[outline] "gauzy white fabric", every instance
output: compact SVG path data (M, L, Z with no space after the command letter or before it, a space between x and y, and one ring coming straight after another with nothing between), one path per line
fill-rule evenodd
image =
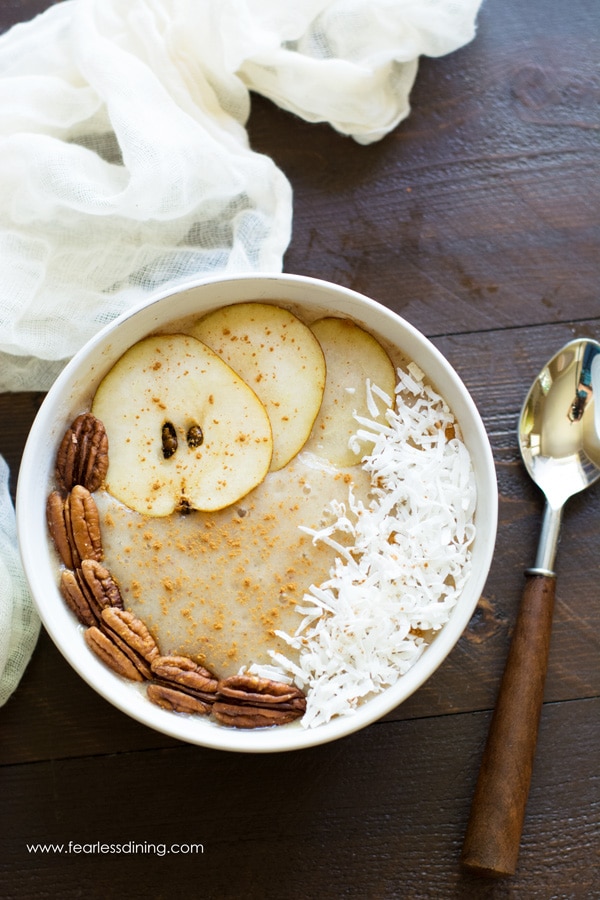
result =
M11 29L0 42L0 391L47 390L63 365L96 331L152 291L207 274L280 270L291 233L293 190L271 159L250 149L246 129L252 90L310 122L324 122L364 144L381 138L409 114L409 99L420 55L441 56L472 39L480 0L98 0L63 0L30 22ZM15 550L14 515L6 489L7 471L0 468L0 664L0 704L11 694L33 649L39 625L30 604Z

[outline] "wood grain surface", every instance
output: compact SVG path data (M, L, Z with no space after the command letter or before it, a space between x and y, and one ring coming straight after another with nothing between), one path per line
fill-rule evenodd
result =
M567 8L558 0L487 0L481 8L475 41L452 55L421 62L409 118L379 144L363 148L324 125L307 124L254 96L249 130L252 147L273 157L295 189L293 233L284 271L324 278L364 292L400 314L431 338L460 374L481 412L494 452L500 501L498 538L492 568L476 612L452 654L426 684L404 704L363 732L324 747L272 756L241 756L188 746L139 725L102 700L70 668L44 632L17 692L0 711L3 823L0 862L1 898L203 897L224 900L375 898L600 898L600 662L600 488L572 498L566 507L558 556L555 611L539 737L516 875L497 882L462 871L460 856L481 756L528 566L535 560L543 502L520 462L516 430L521 403L540 366L565 342L577 336L600 337L600 76L600 7L595 0L574 0ZM42 394L0 394L0 453L10 464L13 491L22 450ZM32 853L28 844L144 841L149 853ZM0 4L0 31L49 7L48 0L7 0ZM202 844L196 853L160 852L176 844Z

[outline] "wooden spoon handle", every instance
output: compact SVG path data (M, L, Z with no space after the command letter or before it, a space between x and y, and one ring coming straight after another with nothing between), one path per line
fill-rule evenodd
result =
M499 876L512 875L516 869L522 828L534 759L546 675L555 593L555 577L541 574L528 574L483 756L462 852L462 864L469 869L484 874Z

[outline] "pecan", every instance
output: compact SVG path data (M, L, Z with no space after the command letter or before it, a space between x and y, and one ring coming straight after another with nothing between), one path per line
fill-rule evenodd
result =
M287 710L274 707L264 708L245 705L228 704L218 701L213 704L212 709L213 716L220 724L232 727L248 729L286 724L302 716L302 710Z
M89 626L95 625L98 621L97 616L88 598L82 589L80 582L75 573L69 569L64 569L61 575L60 588L63 597L67 605L76 616L82 624Z
M89 490L81 485L76 485L66 498L64 508L66 529L71 548L72 555L76 566L83 560L90 559L98 561L102 559L103 553L99 516L95 501Z
M91 603L98 611L98 616L104 608L108 606L123 608L123 603L118 586L107 569L94 559L84 559L76 573L79 577L80 583Z
M46 508L48 527L56 548L64 564L69 568L77 568L83 559L93 559L99 561L103 555L99 516L95 501L89 490L78 484L64 499L58 491L54 491L49 495Z
M212 707L211 704L196 697L182 690L157 683L150 683L147 688L147 695L149 700L159 706L170 711L204 715L210 713Z
M153 659L151 665L152 671L157 679L167 686L176 687L187 692L200 699L211 702L215 699L218 684L218 680L212 673L189 658L184 656L160 656Z
M79 568L74 571L68 570L63 570L60 582L60 590L67 604L82 623L88 625L99 624L102 612L105 607L112 606L122 609L123 604L119 589L109 572L99 562L92 560L84 560Z
M105 664L118 674L132 681L143 681L143 676L134 664L109 636L96 626L91 626L83 633L87 645Z
M150 661L159 654L158 646L144 623L130 612L116 607L108 606L102 610L101 615L100 627L136 667L144 679L150 679L152 675Z
M98 627L132 664L141 676L141 680L149 680L153 677L150 666L146 660L132 649L119 635L108 628L101 621Z
M73 557L65 520L65 502L63 497L59 491L53 491L48 497L46 509L47 524L56 549L62 561L67 568L71 569L75 568L75 563Z
M218 688L219 697L230 698L240 702L263 706L276 706L286 708L286 703L292 708L305 707L305 698L303 692L295 686L250 674L242 674L228 677L219 681Z
M248 728L267 727L286 724L302 716L306 708L306 699L302 691L295 686L248 674L242 674L228 677L219 681L217 692L217 700L213 707L213 716L222 724L239 728Z
M159 655L159 649L157 644L145 623L129 611L113 606L103 608L102 615L103 623L113 632L117 634L137 653L150 663Z
M103 423L90 413L84 413L76 418L66 432L58 449L56 461L56 477L59 484L65 491L70 491L77 484L84 485L91 493L100 487L105 477L108 467L108 439Z

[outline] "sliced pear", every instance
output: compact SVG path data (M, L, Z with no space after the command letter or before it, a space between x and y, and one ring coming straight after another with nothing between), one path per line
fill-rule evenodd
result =
M224 508L236 502L262 481L269 469L272 452L272 436L268 415L258 397L231 368L207 346L189 335L173 334L148 337L135 344L117 361L98 387L92 406L93 414L105 424L110 448L106 485L109 492L132 509L151 516L167 516L177 508L192 508L208 511Z
M256 392L267 410L271 422L274 446L271 467L273 471L283 468L300 450L308 438L322 401L326 372L324 356L319 343L309 328L287 309L261 302L247 302L219 308L204 317L189 330L191 334L208 345L232 367Z
M326 386L320 411L304 449L324 458L336 466L351 466L360 462L360 457L349 446L349 440L359 427L354 414L374 418L367 401L367 379L387 395L393 403L396 380L395 370L389 355L373 336L350 320L336 317L326 317L314 322L311 328L321 345L325 355L327 370ZM388 406L381 398L374 396L379 412L380 419ZM370 448L366 444L364 453Z

